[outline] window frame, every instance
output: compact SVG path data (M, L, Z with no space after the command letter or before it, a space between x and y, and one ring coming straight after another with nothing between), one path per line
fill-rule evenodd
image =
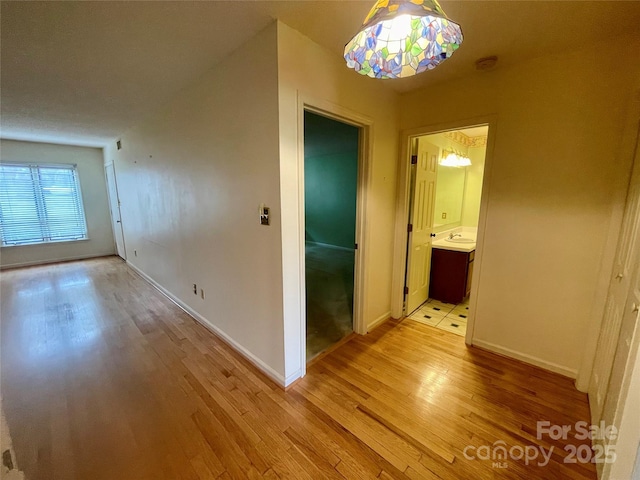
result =
M0 168L5 166L10 167L29 168L31 177L31 184L34 189L34 193L35 205L41 230L43 234L43 240L33 242L5 243L2 226L0 223L0 248L5 248L31 246L39 246L53 244L75 242L81 242L89 240L89 234L82 192L80 176L78 165L74 163L36 162L4 161L0 161ZM84 229L84 237L67 239L52 240L50 226L46 218L46 209L44 203L42 187L39 172L40 168L45 169L64 169L72 171L76 189L76 196Z

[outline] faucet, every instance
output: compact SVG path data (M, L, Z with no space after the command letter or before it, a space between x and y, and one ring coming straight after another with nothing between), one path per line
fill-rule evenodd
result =
M450 233L448 237L449 240L450 238L450 240L456 237L462 237L462 234L456 233L457 234L451 233Z

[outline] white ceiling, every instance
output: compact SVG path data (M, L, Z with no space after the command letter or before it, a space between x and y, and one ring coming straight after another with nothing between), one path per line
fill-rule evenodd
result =
M459 130L458 131L464 134L469 137L474 137L487 136L488 134L488 126L481 126L477 127L473 127Z
M93 145L101 145L113 139L157 108L276 18L305 34L340 57L344 45L357 30L374 0L350 1L236 1L165 2L75 1L57 2L2 1L0 57L1 75L1 136L7 138ZM594 52L594 61L609 51L620 36L638 31L640 20L640 1L446 1L440 2L448 15L462 25L465 38L461 49L434 71L407 79L383 81L390 88L405 92L463 76L487 74L474 71L474 61L482 56L499 55L499 68L529 58L569 49L602 39L601 50ZM362 81L381 81L362 77ZM248 67L247 74L257 74Z

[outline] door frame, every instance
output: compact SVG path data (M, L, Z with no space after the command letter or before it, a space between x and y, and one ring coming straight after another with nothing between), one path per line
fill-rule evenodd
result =
M104 164L104 172L106 187L110 205L109 206L111 220L114 237L114 241L117 255L121 257L125 260L127 259L125 238L124 235L124 230L122 224L122 216L120 208L120 202L117 182L115 162L109 161ZM113 170L113 188L115 192L119 218L121 222L117 222L113 215L111 207L111 191L109 187L109 178L107 174L107 168L111 167ZM119 252L117 247L116 234L116 229L119 228L121 233L123 251Z
M484 243L493 160L494 148L498 118L496 114L471 118L436 124L401 131L396 211L395 241L394 250L394 267L392 283L392 318L401 318L406 314L403 310L404 298L404 288L407 259L407 248L408 234L406 225L409 212L411 145L413 138L476 126L487 125L488 131L478 227L474 265L465 343L471 346L474 336L476 307L480 290L479 282L482 266Z
M367 333L366 320L367 316L365 296L367 291L365 267L368 263L367 248L367 193L370 189L371 177L370 161L372 154L373 120L358 113L330 102L299 94L298 99L298 118L297 153L299 224L298 238L299 252L299 287L301 334L301 376L306 375L306 289L305 216L304 149L304 112L306 111L359 128L356 221L356 237L355 241L358 245L355 256L353 311L353 329L355 333L363 335Z

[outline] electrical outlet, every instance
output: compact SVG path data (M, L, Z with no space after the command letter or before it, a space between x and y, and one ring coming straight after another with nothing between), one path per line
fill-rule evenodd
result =
M200 289L200 295L202 299L205 299L205 294L203 289Z
M193 284L193 292L196 296L198 293L197 284Z
M446 212L443 212L442 215L442 219L446 219L447 217L447 216Z

